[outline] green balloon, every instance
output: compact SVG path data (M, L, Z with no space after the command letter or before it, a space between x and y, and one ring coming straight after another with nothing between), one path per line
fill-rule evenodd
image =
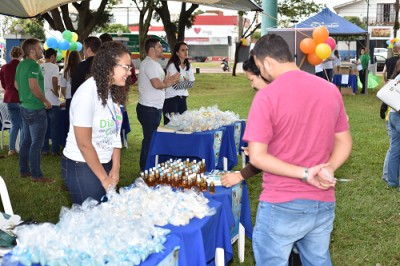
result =
M72 32L68 30L64 30L66 31L63 31L62 36L63 38L69 41L71 41L72 37Z
M57 56L56 60L58 61L62 60L62 53L61 52L57 52Z
M70 45L69 50L72 51L76 51L78 47L77 43L75 42L71 42Z

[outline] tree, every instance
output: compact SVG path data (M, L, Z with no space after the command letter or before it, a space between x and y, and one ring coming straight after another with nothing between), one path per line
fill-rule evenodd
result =
M144 46L146 38L150 25L150 24L155 7L159 0L133 0L139 12L139 41L140 57L142 61L145 58L146 54L144 48Z
M201 13L201 11L198 13L194 13L199 6L198 4L191 4L187 10L185 1L181 5L181 11L179 17L179 19L175 21L171 20L171 16L168 5L168 1L160 1L155 10L157 14L156 19L160 19L163 23L167 38L168 43L171 49L173 49L177 41L184 41L185 37L185 31L187 28L191 28L194 22L195 18L197 14Z
M99 29L99 32L116 33L120 31L120 32L125 33L130 33L130 32L129 28L125 25L121 24L109 24L111 25L106 25Z
M319 4L306 0L284 0L278 3L278 10L279 20L277 24L287 27L291 26L290 20L295 20L300 21L308 17L312 14L319 12L324 5Z
M63 5L48 12L42 15L41 18L45 19L49 24L52 29L62 32L66 29L77 33L80 41L82 42L85 38L89 36L96 27L100 28L110 22L112 15L108 9L117 2L114 0L101 0L100 4L95 10L91 10L90 5L91 1L87 1L75 2L71 4L76 10L78 14L72 13L70 11L70 4Z
M13 34L25 34L38 39L43 40L46 38L44 30L44 24L43 20L36 18L32 18L30 19L18 19L12 20L10 25L9 28L9 32ZM21 26L22 27L22 31L21 32L17 32L15 31L15 27L17 24Z

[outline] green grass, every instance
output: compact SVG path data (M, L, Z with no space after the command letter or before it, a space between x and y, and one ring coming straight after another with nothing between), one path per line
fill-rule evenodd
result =
M376 91L370 91L369 95L343 96L351 127L351 131L353 138L353 151L351 156L344 166L335 173L338 178L350 178L352 182L338 184L336 189L337 201L336 216L331 245L331 254L334 265L385 265L400 265L397 245L400 241L400 234L398 228L400 221L400 213L397 209L397 205L400 201L400 193L396 190L387 190L385 183L381 180L382 164L389 143L384 122L379 116L380 101L375 96ZM60 190L61 181L60 166L60 159L52 157L43 157L42 166L45 175L58 181L49 185L37 184L19 177L17 157L0 159L0 173L4 178L8 187L14 211L25 219L32 218L40 222L49 221L54 223L58 221L58 216L62 206L70 206L69 194ZM195 86L190 92L188 103L189 108L217 105L222 110L231 110L239 114L241 118L246 118L254 93L245 77L241 75L234 77L229 75L213 74L198 74ZM139 174L139 156L141 137L141 129L136 117L135 109L138 95L136 86L134 86L127 106L132 130L128 137L129 143L129 149L123 149L121 167L121 180L120 185L129 185ZM248 181L249 194L254 222L258 198L261 188L261 179L259 175ZM244 265L255 265L250 241L246 239L246 256ZM232 265L240 265L236 253ZM8 146L0 153L6 155ZM235 253L237 249L236 243L234 247Z

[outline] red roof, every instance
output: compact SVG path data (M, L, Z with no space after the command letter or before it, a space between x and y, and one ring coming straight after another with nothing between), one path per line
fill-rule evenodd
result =
M194 25L206 25L223 26L230 25L237 26L237 16L233 16L213 15L200 15L195 18Z
M233 15L232 16L214 15L200 15L196 17L193 25L196 26L202 26L206 25L213 26L227 26L231 25L233 26L237 26L237 16ZM151 26L150 25L149 32L160 31L164 31L164 27L162 26ZM129 30L132 32L138 32L139 30L139 26L129 26Z
M164 31L164 27L162 26L150 26L149 28L149 32L152 31ZM129 26L129 30L132 32L138 32L139 30L139 26Z

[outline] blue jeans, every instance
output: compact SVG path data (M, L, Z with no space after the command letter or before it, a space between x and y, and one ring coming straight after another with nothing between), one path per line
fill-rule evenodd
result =
M60 106L52 106L52 109L48 110L47 109L47 114L48 128L45 139L42 149L43 152L49 152L50 149L49 144L49 140L51 137L52 143L52 154L56 154L60 152L60 122L61 118L60 113L61 111Z
M382 179L387 182L388 178L388 164L390 153L390 145L386 153L386 155L384 160L383 169ZM387 133L390 141L391 137L391 129L390 122L388 121L386 121L386 125Z
M391 130L391 135L389 152L388 167L388 186L399 186L400 161L400 114L396 112L390 112L389 117L390 124Z
M275 204L264 202L259 203L253 235L253 248L256 264L261 266L262 265L287 266L290 253L295 244L300 254L301 261L303 266L313 265L324 266L328 266L332 265L329 251L330 237L333 227L335 204L334 202L323 202L308 200L296 200L288 202Z
M144 171L148 154L148 149L149 151L152 135L155 130L156 131L160 123L162 114L162 109L158 109L153 107L149 107L142 105L138 102L136 109L138 119L142 126L143 136L141 151L140 156L140 167L141 171Z
M23 133L21 139L19 161L20 173L23 174L32 173L32 178L37 178L44 177L40 166L41 160L41 151L43 144L47 128L47 118L45 109L33 110L26 109L21 106L21 113Z
M16 150L15 145L18 133L22 125L21 120L20 103L7 103L7 108L10 115L12 126L11 131L10 129L9 144L9 150Z
M61 165L61 173L65 183L67 185L71 198L72 202L76 204L81 204L88 198L92 198L100 202L102 198L106 193L106 192L97 176L93 172L88 165L84 162L79 162L71 160L64 156L62 156ZM108 175L112 167L112 161L108 162L110 163L102 164Z

